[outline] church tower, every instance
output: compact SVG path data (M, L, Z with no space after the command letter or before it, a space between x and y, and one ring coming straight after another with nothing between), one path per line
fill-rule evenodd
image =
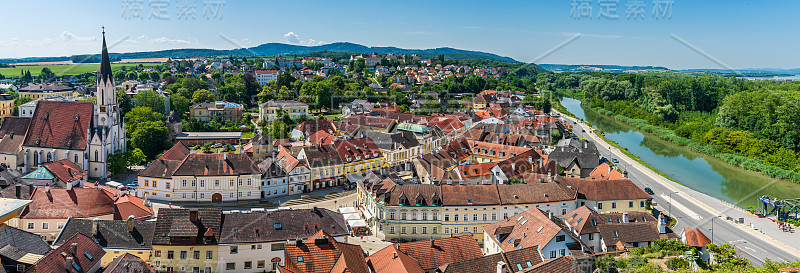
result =
M113 126L114 121L119 119L114 115L118 112L114 77L112 71L105 36L105 31L103 30L102 52L101 59L101 65L100 70L97 76L97 88L96 92L97 102L96 102L94 126L97 127L108 127Z
M105 37L105 31L103 31L103 37L100 70L97 76L96 102L94 106L94 115L90 132L89 150L87 154L87 158L89 162L89 176L95 178L105 178L109 175L108 168L108 159L110 155L119 152L126 152L125 126L121 115L116 96L116 87L112 70Z

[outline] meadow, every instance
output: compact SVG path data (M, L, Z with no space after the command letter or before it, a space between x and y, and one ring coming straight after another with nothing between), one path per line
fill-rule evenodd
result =
M44 67L49 67L53 73L60 76L65 75L76 75L93 72L100 69L100 65L96 63L94 64L79 64L57 65L19 65L13 68L7 67L0 68L0 73L7 78L18 78L21 74L21 70L30 70L32 76L37 77ZM129 68L138 66L140 63L126 63L124 64L112 64L112 70L115 71L120 70L123 65ZM161 64L155 63L141 63L145 66L156 66Z

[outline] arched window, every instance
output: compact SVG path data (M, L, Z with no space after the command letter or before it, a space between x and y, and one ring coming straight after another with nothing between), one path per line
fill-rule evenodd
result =
M52 156L50 152L48 152L46 158L47 160L45 161L50 162L52 161Z
M39 161L38 163L38 152L35 152L34 150L33 157L33 165L38 165Z
M99 161L99 152L97 151L95 151L95 161Z
M78 163L78 154L75 154L74 157L74 162L77 163Z

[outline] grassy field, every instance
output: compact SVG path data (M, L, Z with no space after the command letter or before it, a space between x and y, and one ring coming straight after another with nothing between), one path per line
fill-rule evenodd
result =
M100 64L71 64L69 65L43 65L21 66L17 66L13 68L0 68L0 73L7 78L13 77L17 79L20 75L22 70L30 70L32 76L38 76L44 67L48 67L57 75L75 75L93 72L100 69ZM131 67L138 66L138 63L128 63L124 64L112 64L112 70L119 70L122 66ZM155 63L143 63L144 66L153 66L160 65Z

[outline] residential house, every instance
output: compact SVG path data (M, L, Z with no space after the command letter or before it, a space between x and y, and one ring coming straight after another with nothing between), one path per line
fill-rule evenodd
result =
M374 104L367 101L363 100L356 99L350 103L342 106L340 116L346 118L352 115L364 115L370 113L374 106Z
M285 244L285 266L278 267L278 273L320 273L324 272L337 273L351 272L354 273L370 273L362 248L358 245L340 242L334 239L333 236L321 229L316 233L306 239L290 241Z
M256 70L255 73L255 77L257 82L262 86L266 85L269 81L277 80L280 72L279 70ZM271 67L273 66L268 66Z
M335 134L335 129L330 121L322 118L314 120L305 121L297 125L291 132L291 138L296 140L305 139L309 139L311 135L312 135L319 131L323 131L331 134Z
M70 218L112 220L126 219L132 215L137 219L149 219L152 215L152 211L146 206L141 199L128 195L118 190L103 186L88 188L74 188L73 189L46 187L36 187L30 198L31 202L19 216L16 222L17 227L44 237L48 241L53 241Z
M336 242L346 242L349 233L344 219L341 214L325 209L318 209L287 210L280 210L268 212L257 212L224 214L218 253L220 262L220 270L241 272L246 271L276 271L280 267L287 266L284 252L286 244L307 238L315 234L323 227Z
M89 273L100 272L102 258L106 253L101 247L90 238L82 234L76 234L38 261L26 272L84 272Z
M273 158L269 157L258 164L259 168L262 172L261 183L261 200L267 200L273 197L284 196L289 194L289 177L283 170L281 167L274 163Z
M586 206L582 206L564 215L563 218L568 225L581 240L595 252L601 252L619 250L626 248L648 246L661 237L660 231L662 222L657 219L649 212L626 212L622 213L616 212L600 213ZM621 244L622 248L617 244Z
M53 245L57 247L64 244L67 240L77 234L81 234L87 236L99 245L106 253L101 260L101 266L107 266L115 259L126 254L149 258L151 254L151 249L153 234L156 222L136 220L132 218L127 218L127 220L102 220L69 218L61 231L55 239Z
M46 97L55 95L70 96L77 96L76 88L58 83L54 83L52 84L30 84L26 86L22 87L18 89L19 98L30 98L34 100Z
M139 172L137 180L140 186L136 189L136 195L145 199L149 199L167 201L172 201L172 175L182 162L191 152L189 148L184 143L179 141L168 150L160 157L154 160L143 170Z
M219 246L222 223L222 210L217 208L185 209L160 208L158 214L153 235L151 263L155 270L162 272L193 272L212 273L221 272L219 262Z
M463 236L456 236L402 243L392 245L385 248L391 249L395 249L398 253L402 253L417 261L423 271L429 273L436 272L441 267L449 264L477 258L483 256L481 249L476 241L471 238L471 236L461 235Z
M10 226L3 225L0 229L0 272L17 273L23 273L52 250L50 246L41 236Z
M256 133L250 140L252 151L252 157L254 161L259 162L269 157L273 154L273 150L272 141L271 137L262 133Z
M408 131L402 131L390 134L369 130L363 130L362 135L371 139L384 156L384 163L383 167L404 166L405 169L410 170L412 165L411 160L424 154L424 150L413 133Z
M362 115L352 115L342 120L342 123L349 124L359 125L361 130L371 130L386 133L393 131L398 121L379 117L368 116ZM337 130L339 129L337 126Z
M340 186L344 184L344 165L339 155L335 145L330 144L328 145L320 145L305 147L299 152L297 158L300 160L307 162L311 175L311 184L313 190Z
M2 118L10 116L13 114L15 105L15 100L11 95L7 94L0 94L0 118Z
M201 122L209 122L215 119L223 123L228 122L237 122L242 121L244 106L241 104L225 101L215 101L213 102L202 102L190 106L190 118L196 119Z
M570 256L574 253L584 254L592 252L570 229L564 221L558 218L551 213L546 213L538 208L532 208L519 214L484 227L484 235L487 239L484 245L484 252L488 254L511 251L522 248L536 247L541 260L554 259L561 256Z
M424 271L417 260L401 251L398 251L394 244L376 252L367 257L367 264L371 272L380 273L423 273Z
M22 145L30 123L31 117L6 117L2 119L2 124L0 127L0 166L4 166L21 172L23 169Z
M568 178L559 176L557 179L568 181L577 186L578 192L578 202L579 206L586 206L601 213L616 212L647 212L652 201L652 197L628 179L614 180L597 180L574 178Z
M708 245L713 242L701 231L697 228L685 228L680 232L680 237L682 242L695 248L697 255L703 262L707 264L711 264L713 256L708 249Z
M584 148L572 148L558 147L553 151L548 154L548 159L557 162L559 166L563 168L565 176L575 178L582 178L589 177L592 171L600 164L597 154L596 148L593 149L593 144L590 149L590 144L586 143Z
M139 257L130 253L126 253L113 259L112 262L105 266L103 273L154 273L157 271L149 265L146 261Z
M277 119L277 114L279 109L281 109L287 113L291 119L296 119L303 115L309 116L308 106L307 104L292 100L270 100L270 101L263 103L259 105L259 121L265 121L270 122Z
M500 252L466 260L458 261L443 265L439 268L439 272L446 273L486 273L509 272L523 272L522 270L531 269L543 262L536 247L528 247L506 252ZM551 271L554 273L568 272L573 273L570 271Z
M343 169L344 175L348 175L356 173L363 174L366 172L383 167L383 156L381 152L371 139L366 137L362 138L352 139L347 140L335 141L334 144L343 165Z
M287 173L289 177L289 194L292 195L310 191L314 188L310 185L311 177L310 169L306 162L300 160L293 155L287 148L280 146L279 151L275 159L275 163L282 167L283 171Z
M63 159L58 161L46 163L32 172L22 177L25 180L33 183L39 186L48 185L60 187L65 187L70 190L73 187L79 187L85 183L87 174L86 172L74 163L67 159Z

